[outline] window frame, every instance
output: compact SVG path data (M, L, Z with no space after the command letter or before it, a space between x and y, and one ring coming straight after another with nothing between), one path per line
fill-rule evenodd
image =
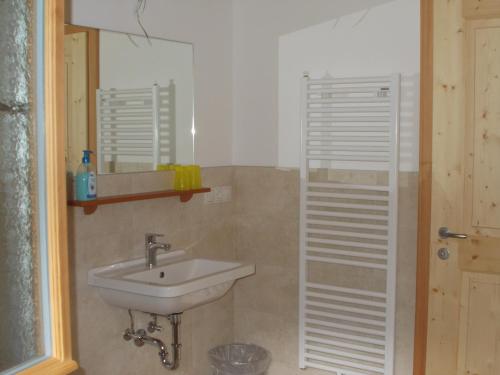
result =
M63 375L71 373L78 368L78 364L72 359L69 277L68 256L66 188L64 148L65 137L64 80L64 0L44 0L44 89L45 159L46 200L47 214L47 242L50 322L51 347L48 351L51 355L29 367L17 373L21 375L31 375L40 374Z

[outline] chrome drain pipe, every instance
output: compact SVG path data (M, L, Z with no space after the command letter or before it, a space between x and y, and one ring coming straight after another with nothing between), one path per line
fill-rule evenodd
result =
M179 328L181 321L181 317L182 313L172 314L168 316L172 329L172 359L169 361L169 354L165 345L162 340L147 335L145 330L141 329L134 331L133 317L131 312L129 309L129 313L131 320L131 328L126 329L122 337L127 341L134 340L134 344L139 347L142 347L146 343L158 346L159 351L159 355L163 366L170 370L174 370L179 367L180 361L181 344L179 342Z

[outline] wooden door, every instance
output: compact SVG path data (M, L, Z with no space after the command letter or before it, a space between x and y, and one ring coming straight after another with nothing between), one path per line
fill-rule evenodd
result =
M96 166L97 139L96 130L96 91L99 87L99 30L87 27L71 25L64 25L65 39L65 77L67 121L67 148L66 153L68 170L75 172L75 168L80 164L82 155L81 151L86 148L95 152L91 156L92 163Z
M65 81L66 107L66 151L65 149L66 161L68 170L75 173L78 166L81 162L82 154L82 150L88 149L88 103L87 50L87 34L83 32L65 35L64 40Z
M430 272L428 292L428 305L426 375L500 375L500 0L434 0L433 72L432 191L430 241ZM438 233L440 227L448 227L450 231L467 234L468 239L442 238ZM443 260L437 255L440 248L442 256Z

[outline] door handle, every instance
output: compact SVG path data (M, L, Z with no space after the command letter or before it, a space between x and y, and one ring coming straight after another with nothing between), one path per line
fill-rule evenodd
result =
M439 227L439 236L443 239L449 238L462 239L467 239L469 235L465 234L455 233L449 231L449 228L445 227L441 227L440 229Z

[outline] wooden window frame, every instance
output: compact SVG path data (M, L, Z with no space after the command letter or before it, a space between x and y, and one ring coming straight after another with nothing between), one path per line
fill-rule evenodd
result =
M64 99L64 0L45 0L44 5L44 70L45 85L44 89L45 109L47 209L47 226L50 303L51 339L51 356L29 368L19 372L20 375L48 374L55 375L69 374L78 368L77 364L72 358L70 312L69 274L68 265L66 188L64 145L65 140Z

